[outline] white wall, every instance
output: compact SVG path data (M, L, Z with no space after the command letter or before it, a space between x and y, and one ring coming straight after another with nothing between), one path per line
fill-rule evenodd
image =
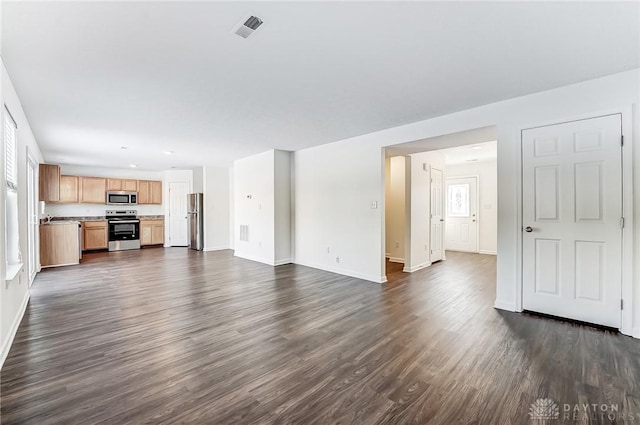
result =
M192 170L193 180L193 192L196 193L204 193L204 168L206 167L197 167Z
M225 167L203 167L203 185L202 190L204 198L204 250L209 251L225 249L229 249L231 236L230 231L230 218L231 214L230 203L230 169ZM194 177L194 191L197 191Z
M291 177L290 173L291 161L291 153L272 150L236 161L234 165L234 241L235 255L241 257L273 265L282 264L291 261L291 194ZM249 225L249 241L240 241L240 225Z
M164 172L144 171L129 169L90 167L60 164L61 174L91 177L98 177L117 178L141 180L163 180ZM54 217L74 217L105 216L105 210L120 209L119 207L100 204L63 204L47 203L45 209L46 213ZM133 209L137 211L139 215L164 215L164 205L136 205L126 209ZM164 204L167 198L163 198L163 204Z
M497 254L497 161L491 161L473 162L466 164L447 165L446 170L446 178L459 177L478 176L479 181L478 200L479 209L478 213L479 239L479 253L484 254Z
M0 189L0 225L0 285L0 365L3 363L27 304L29 295L28 266L28 239L27 178L27 148L38 163L43 162L42 155L3 62L0 97L1 103L7 106L16 122L18 128L17 133L18 189L18 200L20 249L22 253L24 265L22 270L13 281L5 282L5 268L6 254L4 250L5 195L6 181L4 166L4 160L0 161L1 165ZM0 158L5 158L0 154Z
M288 151L274 150L274 194L275 238L274 263L275 265L291 263L293 259L292 244L292 183L292 169L293 153Z
M386 182L385 206L386 256L393 262L399 262L403 263L405 260L405 228L406 224L405 197L405 164L406 158L402 156L386 158L385 162L386 170L385 176Z
M274 187L275 183L274 170L274 154L272 150L236 161L234 165L235 199L235 230L234 235L236 256L266 263L273 264L275 256L275 242ZM240 241L239 229L241 225L249 225L249 241Z
M519 304L519 240L520 236L519 187L519 158L520 132L523 128L618 111L625 113L626 155L631 155L631 145L635 148L634 163L636 168L640 168L640 143L638 139L638 110L640 83L640 69L629 71L552 90L508 100L299 151L295 152L296 242L296 262L323 269L376 281L383 281L384 251L382 246L384 223L383 211L370 208L371 201L381 201L384 197L384 187L382 147L478 128L496 125L498 130L498 231L498 262L496 306L514 311ZM640 173L635 173L635 218L640 224ZM640 264L640 225L635 230L635 264ZM635 266L635 294L632 301L640 305L639 267ZM634 326L640 336L639 308L636 313ZM628 330L630 325L626 319L622 325ZM627 217L634 216L633 211L626 210ZM341 263L334 261L336 254L340 255ZM335 254L326 254L329 245ZM628 111L633 104L632 116Z
M295 218L295 263L379 282L384 280L383 228L384 224L383 209L371 207L373 201L382 206L384 199L384 157L381 143L372 144L365 136L294 152L294 163L296 211Z

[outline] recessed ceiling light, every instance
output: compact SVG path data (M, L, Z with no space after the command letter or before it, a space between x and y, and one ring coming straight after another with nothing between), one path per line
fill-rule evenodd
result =
M173 151L164 151L164 154L169 155L176 153Z
M482 146L472 146L471 149L476 150L482 149Z
M135 168L139 165L136 164L130 164L130 167Z
M178 167L175 166L173 166L169 168L173 169L176 169Z
M121 148L122 150L126 150L128 148L126 146L122 146Z

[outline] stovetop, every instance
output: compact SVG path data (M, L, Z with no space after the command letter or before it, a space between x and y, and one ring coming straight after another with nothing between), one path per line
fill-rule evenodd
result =
M105 215L106 218L111 221L116 220L128 220L137 219L137 210L106 210Z

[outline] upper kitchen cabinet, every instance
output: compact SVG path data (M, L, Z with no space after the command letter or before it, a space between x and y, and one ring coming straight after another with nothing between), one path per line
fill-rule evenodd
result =
M60 194L59 203L79 203L79 176L71 176L61 175L60 178Z
M147 181L139 180L138 183L138 204L162 204L162 181Z
M107 190L114 191L130 191L134 192L138 191L138 181L129 179L107 179Z
M80 177L80 193L81 203L86 203L105 204L106 202L107 178L89 177Z
M60 169L59 165L51 164L39 164L39 197L41 201L48 202L60 202Z

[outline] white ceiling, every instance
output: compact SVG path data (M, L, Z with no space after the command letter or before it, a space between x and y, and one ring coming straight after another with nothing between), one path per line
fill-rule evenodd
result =
M236 159L273 148L295 150L639 67L639 3L589 2L392 2L282 2L2 2L2 55L46 159L51 162L120 167L134 163L145 169L229 164ZM249 12L261 17L265 23L248 40L231 33L233 27Z

